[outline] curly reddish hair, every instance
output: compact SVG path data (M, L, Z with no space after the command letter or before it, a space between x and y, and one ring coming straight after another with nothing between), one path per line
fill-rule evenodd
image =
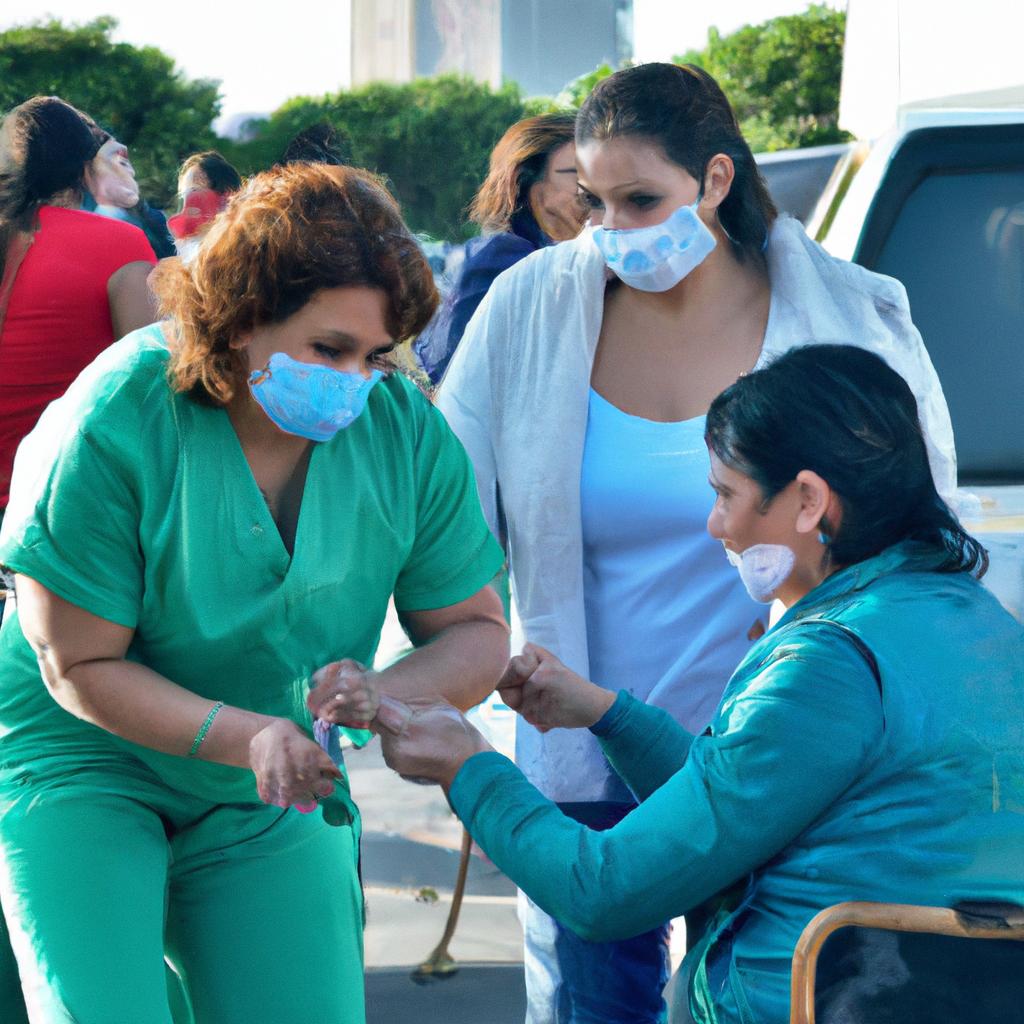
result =
M225 211L217 217L189 268L178 259L163 260L152 278L162 314L172 319L170 377L174 388L205 404L224 405L230 401L245 372L233 342L256 326L285 321L323 289L346 286L378 287L387 295L386 328L395 341L408 341L423 330L437 306L438 296L429 265L401 217L397 203L375 175L349 167L297 163L256 175L233 197Z

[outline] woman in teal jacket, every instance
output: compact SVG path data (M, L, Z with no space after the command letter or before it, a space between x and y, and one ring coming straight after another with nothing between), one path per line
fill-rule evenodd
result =
M403 775L439 781L477 843L538 904L588 940L605 941L635 935L731 890L686 961L673 993L672 1021L780 1024L788 1019L791 956L799 934L818 910L842 900L875 900L949 906L966 899L1024 900L1024 723L1019 712L1024 675L1024 630L978 582L988 559L935 493L912 395L903 380L875 356L851 346L812 346L792 350L765 369L742 378L714 401L706 421L715 502L707 523L757 600L780 599L788 610L739 665L708 728L692 736L661 710L585 682L541 648L529 646L510 663L500 687L507 702L539 728L590 727L641 805L615 828L597 833L566 817L444 705L409 709L386 700L378 714L388 763Z

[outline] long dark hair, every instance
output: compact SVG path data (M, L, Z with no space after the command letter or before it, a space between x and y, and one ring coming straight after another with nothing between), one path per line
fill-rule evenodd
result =
M756 481L767 504L803 470L810 469L826 480L842 502L842 519L836 531L824 520L821 528L829 536L828 553L834 564L844 566L862 561L901 541L914 540L942 555L936 568L945 572L972 572L980 578L989 566L987 552L963 527L936 491L913 395L907 383L878 356L852 345L807 345L792 349L762 369L742 377L714 400L707 415L705 439L710 449L726 465Z
M718 218L737 258L761 260L767 234L778 213L749 147L741 134L734 112L717 82L701 68L690 64L647 63L619 71L600 82L585 101L577 115L575 137L578 145L625 135L650 138L662 148L668 158L688 172L702 185L709 160L719 152L731 157L736 174L728 195L718 208Z
M104 133L88 118L68 103L55 96L36 96L14 108L4 117L0 163L0 279L3 275L8 245L15 232L34 230L39 208L56 195L69 190L81 194L86 166L95 156L104 140Z

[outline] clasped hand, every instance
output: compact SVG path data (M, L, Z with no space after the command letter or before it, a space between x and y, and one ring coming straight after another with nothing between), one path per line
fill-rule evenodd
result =
M264 802L284 807L294 805L305 812L314 809L317 801L330 796L334 790L334 781L341 778L341 773L328 754L297 725L286 719L276 719L254 736L249 747L250 765L256 777L258 794ZM367 729L377 714L380 700L375 673L350 658L323 666L312 676L313 687L307 697L307 704L314 717L326 722Z
M497 687L505 703L541 732L556 728L587 728L597 722L614 703L615 694L586 680L566 667L550 652L536 644L525 644L522 654L511 659Z
M482 735L447 701L432 699L403 703L380 693L376 674L350 658L325 666L316 672L306 703L316 719L357 728L371 728L380 735L386 764L401 775L414 781L439 783L447 789L466 760L474 754L492 749ZM521 654L511 659L496 687L506 704L541 731L557 728L586 728L596 723L614 702L614 694L580 677L542 647L528 643ZM266 729L253 740L251 751L261 797L268 802L282 805L307 803L333 792L333 779L341 775L322 749L289 721Z
M380 734L386 763L404 777L439 782L447 789L462 766L473 754L492 749L476 729L454 708L445 702L409 706L384 698L381 702L378 721L387 713L388 720ZM529 643L520 655L511 659L497 686L504 701L538 729L589 727L601 718L615 700L615 695L588 681L570 670L548 651Z

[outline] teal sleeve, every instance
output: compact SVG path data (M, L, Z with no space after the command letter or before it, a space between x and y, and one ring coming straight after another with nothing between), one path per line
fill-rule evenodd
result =
M710 732L694 738L684 765L620 823L606 832L595 832L563 815L556 805L545 799L508 760L495 753L479 754L468 760L455 778L448 799L485 853L545 911L589 941L609 941L639 934L694 907L772 859L832 806L862 771L880 740L883 724L881 702L873 675L849 642L825 636L821 642L790 646L744 682L733 682Z
M496 577L505 565L503 552L487 527L481 510L471 466L463 448L439 412L430 405L425 407L421 433L415 456L417 499L417 531L412 551L400 574L394 591L396 608L401 612L416 611L446 607L467 599Z
M611 708L590 730L598 737L605 755L612 767L639 800L645 800L683 766L694 737L671 717L665 710L641 702L623 690L618 695Z
M127 432L120 442L110 430L98 436L85 429L67 433L47 468L36 478L30 513L16 525L0 551L0 561L13 571L34 579L56 595L94 615L132 629L137 625L143 590L144 567L139 538L139 494L132 475Z

